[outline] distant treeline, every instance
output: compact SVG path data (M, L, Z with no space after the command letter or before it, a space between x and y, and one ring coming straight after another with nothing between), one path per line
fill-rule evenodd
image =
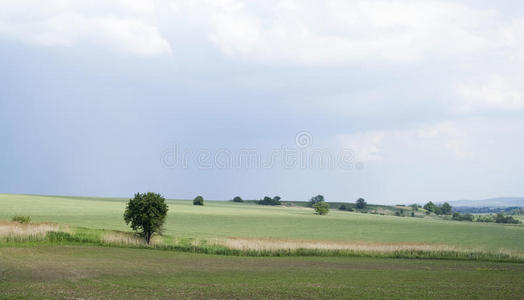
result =
M524 208L518 207L453 207L453 211L455 212L462 213L481 214L496 213L503 213L513 215L524 214Z

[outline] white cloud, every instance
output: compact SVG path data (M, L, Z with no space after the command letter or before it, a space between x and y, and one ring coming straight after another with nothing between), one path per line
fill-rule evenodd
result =
M229 56L255 62L297 64L376 63L383 61L406 62L419 61L429 57L444 57L465 54L490 47L500 25L497 12L475 8L458 2L432 1L333 0L327 1L274 0L262 3L237 0L168 1L108 0L80 1L49 0L44 2L33 0L4 0L0 5L0 38L20 40L40 45L71 46L85 41L103 44L120 51L125 50L140 55L157 55L171 52L171 45L183 45L185 40L177 40L169 34L182 29L195 38L208 39L222 52ZM504 32L506 47L515 42L515 29Z
M215 8L212 14L214 30L210 38L225 54L265 62L290 62L312 64L375 61L398 61L402 62L419 60L432 55L455 55L475 51L486 47L489 43L489 27L496 17L493 12L473 9L457 3L437 1L301 1L285 0L287 1L273 1L262 11L246 5L241 1L228 1L225 5Z
M516 119L498 119L483 118L452 121L447 121L405 129L372 131L344 134L337 136L341 146L351 149L355 152L357 161L374 161L389 164L410 164L422 166L435 162L466 161L487 164L491 162L501 165L503 161L510 160L515 161L519 160L520 154L524 149L524 142L515 139L515 137L524 135L524 120Z
M488 80L482 83L472 84L464 84L458 87L459 100L456 104L455 109L460 112L468 112L485 109L513 110L524 108L524 90L522 78L505 78L496 74Z
M154 21L153 6L144 1L92 1L88 2L51 0L46 2L32 1L3 1L0 5L0 38L23 41L28 43L45 46L65 46L69 47L83 43L90 43L105 46L117 51L146 56L150 56L171 53L172 49L167 39L163 37ZM153 19L144 17L153 15Z

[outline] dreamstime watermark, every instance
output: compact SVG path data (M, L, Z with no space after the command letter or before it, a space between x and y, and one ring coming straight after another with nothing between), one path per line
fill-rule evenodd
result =
M342 148L337 151L333 151L325 148L318 148L313 146L313 137L308 131L301 131L295 135L295 142L293 146L284 145L269 151L260 151L255 148L244 148L234 151L228 149L222 148L214 150L206 149L197 149L199 150L186 149L177 144L173 144L162 153L161 158L161 163L163 167L177 169L186 169L195 167L199 169L268 169L278 167L285 169L332 169L351 170L363 168L363 163L355 160L355 154L350 148Z

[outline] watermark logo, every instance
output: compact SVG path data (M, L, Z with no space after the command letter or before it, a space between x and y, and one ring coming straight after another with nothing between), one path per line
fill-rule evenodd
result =
M295 135L295 142L293 146L282 145L269 151L261 151L255 148L241 148L237 150L227 149L196 149L184 148L177 144L173 144L164 151L161 155L161 163L163 167L174 169L186 169L195 167L199 169L269 169L273 168L292 169L322 169L359 170L364 168L363 163L355 160L355 154L350 148L342 148L335 151L331 149L315 147L313 143L313 137L311 133L306 131L301 131Z
M313 141L313 137L312 136L309 132L305 131L300 131L295 137L295 143L297 147L302 149L306 148L311 145L312 145Z

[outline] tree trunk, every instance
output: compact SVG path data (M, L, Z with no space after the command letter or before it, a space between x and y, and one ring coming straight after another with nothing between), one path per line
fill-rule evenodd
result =
M150 232L146 232L146 238L145 236L146 240L146 243L149 244L150 244L150 241L152 233Z

